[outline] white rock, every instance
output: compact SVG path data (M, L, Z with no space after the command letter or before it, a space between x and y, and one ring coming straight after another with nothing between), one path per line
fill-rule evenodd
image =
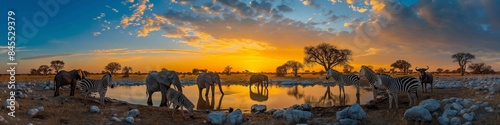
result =
M474 119L474 115L472 114L466 113L462 115L463 118L468 121L472 121Z
M29 123L26 125L33 125L33 123Z
M13 108L17 109L15 110L19 109L19 103L16 101L4 101L3 108L5 109L9 109L10 107L11 109L10 104L13 104Z
M460 118L456 117L453 117L450 121L450 125L459 125L461 121L460 122Z
M428 100L421 101L419 104L419 106L421 106L425 108L430 112L432 112L440 108L441 105L440 104L436 99L426 99Z
M226 119L226 113L221 111L213 111L209 113L208 117L209 121L213 124L223 124Z
M1 115L0 118L0 122L2 122L6 119L5 118L4 119Z
M469 121L463 124L461 125L471 125L473 124Z
M98 107L93 105L92 105L89 110L91 113L98 113L100 111Z
M309 103L306 103L301 105L302 110L307 111L311 111L312 107Z
M486 107L484 108L487 112L491 113L494 112L493 108L491 107Z
M340 119L339 121L340 125L358 125L359 124L357 120L354 120L346 118L344 119Z
M251 111L252 112L265 112L267 108L267 106L265 105L260 105L254 104L253 106L252 104Z
M287 109L294 109L301 110L301 106L299 104L295 104L291 106Z
M241 124L242 122L242 111L240 109L236 109L236 110L230 113L229 114L227 120L228 124Z
M308 120L312 119L312 114L311 112L298 110L292 109L287 109L289 110L285 110L284 115L285 120L289 123L295 123L304 122Z
M134 118L138 116L140 113L138 109L133 109L129 111L127 117L134 117Z
M479 106L484 107L489 105L489 102L484 102Z
M40 111L44 111L44 107L42 106L40 106L35 109L38 109Z
M445 116L449 117L447 116L453 116L457 115L458 112L455 110L449 109L451 110L445 110L442 115Z
M452 103L452 107L457 110L459 110L463 109L463 106L461 104L457 103Z
M273 113L273 117L274 119L283 118L284 112L284 110L278 110Z
M469 106L473 105L473 102L469 100L463 100L461 103L461 105L465 107L466 108L471 107Z
M32 117L36 115L37 114L39 110L35 108L31 109L29 109L27 113L28 115Z
M471 111L468 109L463 109L461 110L460 110L459 114L463 114L468 113Z
M121 122L122 120L117 117L113 117L112 116L111 121L117 122Z
M130 123L134 123L135 121L133 117L126 117L125 120L125 122Z
M444 99L442 100L441 101L441 102L447 104L451 104L453 101L449 99Z
M470 106L469 110L471 111L475 111L480 108L478 107L480 106L475 105L471 105L473 106Z
M440 116L442 117L438 117L438 120L439 124L444 125L448 125L449 121L450 121L449 118L448 118L445 116Z
M429 111L423 107L421 106L415 106L411 108L406 110L404 114L404 118L407 120L418 121L431 121L432 119L432 117Z

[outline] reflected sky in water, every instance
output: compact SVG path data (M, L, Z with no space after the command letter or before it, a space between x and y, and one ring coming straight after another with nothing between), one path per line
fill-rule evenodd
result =
M183 92L195 106L197 110L204 109L212 110L215 109L227 109L230 107L237 109L241 109L244 111L250 110L252 104L266 104L268 109L276 108L277 109L285 108L295 104L311 103L314 106L328 107L329 106L337 106L343 104L350 105L357 102L356 93L356 88L353 86L345 86L346 96L339 96L339 90L338 86L331 86L329 87L321 85L309 86L303 86L299 85L295 86L270 85L267 89L254 86L251 87L242 85L226 85L222 86L225 94L223 97L216 86L216 92L214 97L212 97L210 92L209 96L204 96L205 88L203 91L203 95L199 97L199 91L196 85L191 85L189 86L184 86ZM112 98L122 100L134 104L147 105L146 86L142 85L140 86L118 86L112 89L108 89L106 96ZM360 96L359 100L361 104L365 104L373 98L372 93L361 88L360 92ZM152 97L154 106L158 106L161 100L160 92L155 92Z

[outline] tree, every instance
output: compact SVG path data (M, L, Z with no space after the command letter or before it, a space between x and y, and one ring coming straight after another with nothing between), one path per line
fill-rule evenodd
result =
M132 70L132 67L125 66L122 71L124 73L123 77L129 77L129 73L132 72L133 68Z
M472 73L479 74L483 74L494 73L494 72L491 67L490 65L487 65L483 62L479 63L471 63L468 68L473 71L472 72Z
M162 68L161 71L165 70L169 70L166 68Z
M121 70L121 65L119 63L115 62L113 62L109 63L107 66L106 65L104 69L107 71L112 74L116 73L116 71Z
M310 70L306 70L303 72L307 73L310 73Z
M232 67L228 65L228 66L225 67L223 73L227 74L225 75L230 75L230 73L232 69Z
M30 72L31 75L39 75L40 74L38 70L36 69L31 69Z
M299 69L303 69L304 67L304 65L303 64L299 62L294 60L289 60L291 61L286 62L283 66L287 67L287 69L291 69L293 72L295 77L298 77L298 71Z
M324 67L325 71L339 65L347 65L349 62L352 55L352 51L347 49L338 49L337 47L327 43L321 43L320 45L314 46L305 47L304 49L306 57L304 59L304 63L310 65L319 64Z
M353 66L346 64L348 65L344 65L343 70L344 73L351 73L351 71L355 68Z
M443 69L442 68L438 68L436 71L439 73L443 72Z
M459 64L461 71L460 69L461 75L462 76L463 76L465 72L466 66L466 64L472 60L473 59L475 59L475 56L469 53L465 53L461 52L463 53L457 53L453 55L452 54L452 59L454 59L453 62L457 62Z
M318 72L320 75L323 75L327 72L325 70L321 70Z
M63 69L65 64L64 61L60 60L53 60L55 61L51 61L51 65L50 66L53 70L54 68L54 70L56 74L60 71L59 70Z
M386 69L384 68L380 68L375 70L376 72L381 74L385 73Z
M448 69L444 70L444 73L449 73L450 71L451 70Z
M276 76L281 77L282 77L286 76L287 72L287 67L283 65L282 66L278 66L276 70Z
M405 60L398 60L392 64L391 63L391 67L397 68L398 69L405 74L409 73L408 72L408 69L411 68L412 65L408 62Z
M48 65L42 65L38 68L38 72L40 72L42 74L46 75L53 70L51 69L50 68Z

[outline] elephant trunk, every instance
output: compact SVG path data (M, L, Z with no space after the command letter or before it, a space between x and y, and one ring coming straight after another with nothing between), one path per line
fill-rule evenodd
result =
M223 90L222 92L221 81L219 77L217 80L217 83L220 91L222 95L224 95Z
M172 80L173 83L178 90L178 91L182 93L182 86L178 76L176 75L175 75Z

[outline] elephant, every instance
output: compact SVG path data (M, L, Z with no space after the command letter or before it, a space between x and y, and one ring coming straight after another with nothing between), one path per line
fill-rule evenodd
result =
M219 85L219 89L222 95L224 95L223 91L222 91L220 78L218 74L216 73L202 73L197 76L197 83L199 90L200 95L202 91L205 87L206 89L207 87L205 96L207 96L210 90L209 91L210 87L209 89L210 86L212 90L212 96L214 95L215 87L214 83Z
M255 74L251 75L249 82L250 87L253 83L257 83L258 85L262 85L266 87L267 87L269 82L268 83L269 79L268 81L268 76L263 74Z
M252 87L250 85L249 87L249 92L251 93L249 93L251 100L258 101L258 102L262 102L267 101L269 97L268 88L263 88L265 87L259 88L258 86L257 91L257 92L252 91Z
M60 95L59 88L63 86L70 85L71 85L71 89L70 96L74 96L76 87L77 86L77 82L82 79L85 79L85 74L81 69L75 70L77 69L70 71L63 71L65 70L60 71L55 75L54 80L55 88L54 97L56 97Z
M153 105L151 97L154 92L161 91L161 95L162 99L161 100L160 107L165 106L167 106L166 102L167 102L166 98L165 94L166 96L167 89L169 89L171 84L174 84L175 88L177 88L178 91L182 93L182 86L179 79L178 75L175 71L163 70L159 72L155 71L150 71L146 78L146 87L147 103L149 106Z

